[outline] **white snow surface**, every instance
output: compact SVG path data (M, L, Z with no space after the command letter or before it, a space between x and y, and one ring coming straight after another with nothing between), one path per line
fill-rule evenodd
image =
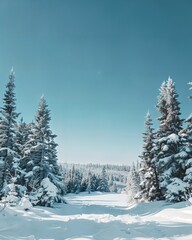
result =
M175 240L192 240L192 206L190 201L174 204L169 204L164 201L134 204L130 206L127 205L127 194L103 193L97 192L89 194L85 193L79 194L70 194L66 196L67 204L58 204L55 208L35 207L28 211L26 211L18 207L6 207L0 211L0 240L88 240Z

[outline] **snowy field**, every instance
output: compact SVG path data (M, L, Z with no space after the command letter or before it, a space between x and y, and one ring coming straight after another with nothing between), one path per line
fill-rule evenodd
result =
M36 207L27 212L18 208L6 208L0 212L0 240L75 240L127 240L150 240L154 239L165 240L192 240L192 207L186 202L171 205L164 202L144 203L127 207L127 198L126 194L115 194L111 193L105 194L98 193L89 194L82 194L76 195L72 194L65 196L69 204L63 205L58 205L57 208L50 208Z

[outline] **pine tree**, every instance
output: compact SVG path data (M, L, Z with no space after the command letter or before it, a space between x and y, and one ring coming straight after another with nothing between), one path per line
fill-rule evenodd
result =
M109 188L107 178L106 170L105 166L103 166L101 176L100 182L97 190L103 192L109 192Z
M88 176L88 180L87 189L86 189L89 194L90 194L92 189L91 190L92 179L92 175L90 171L89 170Z
M157 132L157 136L160 138L166 136L167 136L173 133L178 134L179 132L182 128L182 124L183 120L179 118L181 114L180 111L180 106L179 108L180 102L176 99L178 99L178 95L175 88L175 85L172 79L169 77L167 81L168 82L163 82L160 88L160 93L158 99L157 108L161 115L158 119L160 123L160 124L159 128Z
M160 138L165 136L167 133L166 124L165 124L167 117L168 114L167 109L167 85L165 81L161 84L159 91L160 91L160 93L158 97L157 109L161 115L158 119L160 123L160 124L159 128L157 132L157 136Z
M185 130L183 136L184 134L183 140L184 138L184 145L185 145L184 149L187 156L185 163L185 173L184 180L187 185L188 189L187 193L186 194L186 198L190 197L192 190L192 112L186 120L187 126ZM192 85L192 82L190 82L189 85ZM192 90L192 87L190 87L189 90ZM192 99L192 96L190 96L190 99Z
M48 110L48 106L44 97L41 97L34 124L31 125L32 129L29 136L29 140L26 144L25 151L25 155L27 162L28 172L26 168L27 173L25 177L27 187L34 200L34 196L40 196L39 191L45 191L44 186L50 181L49 185L53 184L57 187L58 191L58 197L54 197L55 201L62 201L62 196L65 192L65 188L61 180L61 174L59 170L59 166L57 165L57 161L56 148L57 144L54 141L55 136L50 129L50 111ZM34 201L34 204L47 205L48 203L40 198ZM52 196L49 204L52 205ZM46 181L43 179L47 179Z
M184 173L183 164L183 159L179 156L182 149L182 143L180 133L182 128L182 124L183 120L179 118L181 114L180 112L179 101L177 100L178 96L175 89L175 85L170 77L167 82L163 84L163 88L162 86L159 99L161 99L160 104L158 102L158 109L162 115L159 119L160 123L159 131L158 129L157 134L157 139L155 142L154 153L154 157L153 161L156 167L159 181L160 183L160 198L169 200L170 201L182 201L181 190L176 193L174 185L177 185L177 189L183 189L180 185L183 181L183 171ZM185 189L182 190L185 192Z
M1 112L0 127L0 156L3 161L4 165L4 166L1 170L0 189L3 195L6 194L6 186L12 182L12 177L17 178L17 176L19 165L19 160L18 155L16 151L16 120L19 114L16 111L16 99L14 89L15 91L15 85L14 81L15 77L13 69L12 68L9 76L9 80L6 86L6 91L3 100L4 105L1 109L0 114ZM16 182L16 180L13 181Z
M180 103L178 100L178 95L175 88L175 85L172 79L171 80L170 76L167 82L167 113L168 113L166 121L167 123L167 134L173 134L171 133L177 134L181 131L182 127L182 123L183 121L184 120L180 119L181 112L180 114L180 106L179 108Z
M97 191L97 190L99 186L99 181L100 183L99 178L95 173L93 175L92 173L91 182L91 190L92 192Z
M84 176L84 174L81 174L81 180L82 178L80 188L80 192L84 192L87 191L88 185L88 181L89 181L88 177Z
M117 184L114 182L110 189L111 192L113 192L117 193L118 189L117 188Z
M80 192L81 186L81 182L82 180L79 170L76 169L74 179L74 191L76 194Z
M42 180L47 177L48 173L48 160L46 157L47 142L49 139L50 132L49 127L50 116L49 115L49 110L47 109L47 105L43 96L40 100L40 101L35 120L35 123L31 125L31 131L29 137L29 139L25 146L25 156L27 159L27 165L32 167L28 168L26 179L27 178L28 187L29 191L40 187L41 183Z
M143 134L143 139L144 143L143 148L143 152L141 157L142 161L141 167L140 171L142 175L143 181L140 183L142 200L147 200L152 201L150 200L158 199L159 191L159 185L158 178L155 165L152 161L154 157L154 151L153 153L154 143L154 136L151 117L149 111L146 116L145 126L146 128L144 133Z
M134 164L133 164L130 170L128 177L127 186L128 202L131 203L137 201L139 199L141 199L140 190L141 190L140 187L140 178L139 173L140 172L136 171L136 168Z

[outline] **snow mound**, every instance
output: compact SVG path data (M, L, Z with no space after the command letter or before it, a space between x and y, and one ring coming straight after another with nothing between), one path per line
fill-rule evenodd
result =
M30 210L32 207L32 206L31 202L30 202L28 197L24 196L25 197L22 197L19 203L20 209L26 210Z

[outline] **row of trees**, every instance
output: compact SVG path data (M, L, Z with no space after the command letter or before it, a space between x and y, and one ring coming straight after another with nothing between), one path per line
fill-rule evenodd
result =
M66 193L77 193L86 191L91 192L97 191L106 192L110 191L115 192L119 191L126 186L127 182L127 174L131 167L125 166L116 165L84 164L70 164L64 163L62 165L62 169L64 181L64 184L66 188Z
M147 113L145 124L146 128L143 137L144 144L143 147L141 166L138 173L133 167L131 171L131 185L128 190L133 189L132 193L135 198L145 200L159 200L164 199L175 202L185 200L190 197L192 190L192 114L186 119L181 119L180 104L178 100L178 95L176 91L174 83L170 77L166 82L163 82L160 88L160 93L158 97L157 109L160 114L159 120L159 125L158 130L154 131L150 114ZM186 127L182 127L184 122L186 123Z
M63 196L65 192L65 188L62 179L62 175L59 167L57 163L57 155L55 139L56 135L50 130L50 119L51 121L50 113L48 106L44 97L41 97L34 122L27 124L22 119L19 123L17 120L19 115L16 110L15 84L14 81L15 77L13 69L12 69L9 76L9 80L6 86L6 91L3 100L3 105L0 112L0 197L2 201L8 202L11 204L17 204L23 196L27 197L35 205L52 206L56 202L64 202Z
M90 170L87 172L83 172L81 171L73 165L72 169L65 169L64 177L64 181L66 188L66 192L69 193L75 193L84 192L86 191L90 193L95 191L108 192L114 190L115 192L115 184L112 180L111 183L108 179L108 177L105 166L104 165L100 174L96 174L90 171Z

